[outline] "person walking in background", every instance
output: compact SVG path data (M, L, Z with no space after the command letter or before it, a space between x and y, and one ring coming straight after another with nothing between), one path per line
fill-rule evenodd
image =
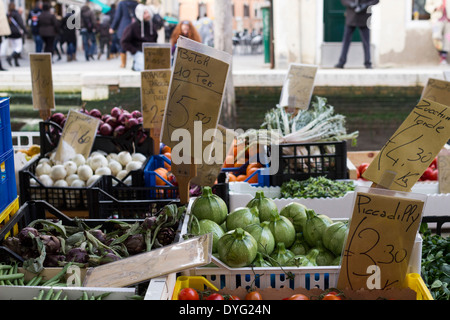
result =
M12 66L12 60L14 60L16 68L20 66L18 60L22 51L23 47L23 36L26 32L26 28L24 24L21 16L17 10L16 10L14 2L10 2L8 8L8 16L7 14L10 29L11 31L10 35L8 35L8 40L9 44L12 49L12 54L6 58L9 65Z
M35 6L36 7L31 10L30 11L27 20L28 26L30 26L33 39L35 43L35 52L38 52L36 53L42 52L43 45L43 41L39 33L38 19L42 11L43 2L41 1L37 1Z
M67 22L70 18L70 17L76 13L73 12L68 12L65 16L61 21L60 27L61 29L61 44L67 43L66 44L66 50L67 60L68 62L72 61L76 61L76 50L77 40L76 29L74 28L69 28Z
M432 26L432 37L433 43L435 47L438 52L440 59L440 64L444 65L447 64L447 56L450 49L450 0L427 0L425 5L425 9L430 15L430 19Z
M172 54L175 52L177 40L178 40L179 36L183 36L190 39L201 43L202 41L201 37L197 30L191 21L185 20L177 24L177 25L174 29L171 36L170 41L172 48Z
M144 70L144 56L142 50L143 43L152 42L156 42L158 37L157 29L156 25L152 22L153 14L152 8L139 3L135 10L136 21L132 22L123 32L121 39L121 44L122 50L129 51L133 56L133 65L132 70L136 71L140 71Z
M3 0L0 0L0 53L1 51L2 40L3 36L7 36L11 34L11 32L8 21L7 16L4 9L4 4ZM0 60L0 71L8 71L2 67L1 58Z
M80 31L82 38L86 61L89 61L90 59L94 60L93 56L96 50L96 38L95 34L96 18L94 13L89 6L90 2L91 1L87 0L85 5L81 9L80 18L81 16L81 31Z
M110 18L107 14L102 17L102 22L98 24L99 47L99 51L97 59L99 60L104 52L106 47L106 56L109 61L110 57L110 53L111 35L109 32L110 26Z
M372 13L368 11L368 8L379 3L379 0L341 0L341 3L346 7L345 16L345 25L342 44L341 54L338 62L335 66L335 68L343 68L347 61L347 56L353 34L357 27L359 30L363 46L364 54L364 64L367 69L371 69L372 67L370 48L370 30L368 25L368 21Z
M114 18L111 24L110 32L111 34L116 33L117 39L121 44L122 35L126 27L136 20L135 15L135 10L138 2L134 0L122 0L118 5ZM120 47L120 55L121 63L120 67L125 68L127 59L126 52L127 51Z
M48 2L44 2L41 14L40 14L38 22L40 35L41 35L44 45L44 52L52 53L53 56L54 49L54 45L55 39L59 31L59 25L56 16L50 11L51 7Z
M110 52L110 56L111 58L115 58L119 55L120 47L120 43L116 32L113 32L111 38ZM112 3L110 9L107 13L107 14L110 18L110 24L114 21L116 10L116 3Z
M199 19L198 20L196 26L202 40L203 44L205 44L212 47L214 46L214 29L213 20L208 17L206 13L205 12L204 16Z

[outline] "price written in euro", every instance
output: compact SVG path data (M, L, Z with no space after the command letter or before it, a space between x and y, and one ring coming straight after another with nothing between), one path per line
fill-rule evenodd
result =
M428 166L437 155L450 137L450 108L431 100L423 99L418 104L412 111L407 118L382 148L367 170L364 172L363 177L373 182L382 187L393 190L409 192Z

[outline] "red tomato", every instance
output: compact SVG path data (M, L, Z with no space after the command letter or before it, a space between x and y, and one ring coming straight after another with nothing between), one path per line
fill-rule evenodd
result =
M431 180L430 178L433 173L433 169L429 167L424 171L424 172L421 177L420 179L423 181L424 180Z
M437 167L437 162L438 158L436 157L435 157L432 162L429 166L430 167L434 169L438 168Z
M245 298L245 300L262 300L262 297L260 293L256 291L252 291L248 293L247 294Z
M287 300L310 300L306 295L300 294L295 294L291 296L286 299Z
M369 166L371 164L367 163L362 163L358 168L358 170L361 176L364 173Z
M429 180L437 181L438 179L438 169L436 169L432 171L429 176Z
M326 294L322 300L343 300L341 296L337 295L335 292L331 292L327 294Z
M199 300L199 296L196 290L191 288L185 288L181 290L180 290L178 295L178 299L181 300Z
M213 293L209 295L206 299L207 300L225 300L223 296L221 294L215 293Z
M233 295L229 297L231 298L228 300L242 300L237 296Z

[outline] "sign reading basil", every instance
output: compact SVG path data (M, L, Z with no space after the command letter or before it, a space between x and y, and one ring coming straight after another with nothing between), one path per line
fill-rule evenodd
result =
M410 191L412 187L418 180L429 165L437 155L450 137L450 111L449 107L434 101L422 99L412 111L402 124L386 143L363 174L363 177L384 188L401 191Z
M388 289L394 287L403 287L412 254L417 232L421 222L421 218L426 196L422 194L414 194L374 188L358 188L356 193L353 212L343 253L340 273L337 287L341 289L348 288L356 290L361 288L368 289Z

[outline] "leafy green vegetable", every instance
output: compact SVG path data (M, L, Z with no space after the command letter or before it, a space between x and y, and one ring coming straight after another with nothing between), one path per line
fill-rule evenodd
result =
M331 180L323 176L311 177L309 179L301 181L291 179L291 180L283 183L280 189L281 193L281 198L328 198L326 197L335 198L344 196L349 191L354 191L355 187L352 181Z
M422 224L420 230L423 239L422 246L421 276L430 291L431 294L435 300L450 300L450 237L445 237L435 234L433 236L428 228L427 224Z

